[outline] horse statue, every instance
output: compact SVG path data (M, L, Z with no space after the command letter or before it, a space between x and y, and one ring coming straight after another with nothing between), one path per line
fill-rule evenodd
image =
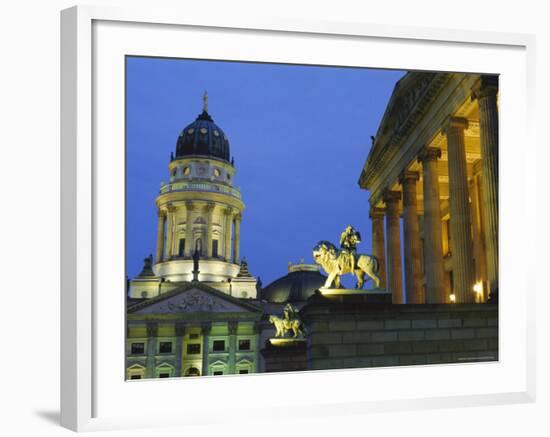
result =
M287 332L292 331L293 335L293 338L297 338L298 336L305 337L306 333L303 323L300 319L290 319L281 318L270 314L269 318L269 322L275 326L276 332L275 337L284 337Z
M340 276L349 273L354 274L357 278L356 289L362 289L365 281L365 275L373 280L376 289L380 287L380 279L378 275L379 265L377 257L364 254L357 254L355 262L353 264L349 252L342 250L338 250L335 245L328 241L321 241L313 249L313 260L322 267L328 275L324 285L325 288L330 288L334 285L337 288L341 288L341 283Z

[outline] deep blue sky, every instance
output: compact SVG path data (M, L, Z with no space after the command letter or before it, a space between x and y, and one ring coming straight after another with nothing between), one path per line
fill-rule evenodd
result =
M264 285L287 273L288 261L297 262L302 258L312 263L311 250L319 240L326 239L337 244L340 232L350 223L361 232L363 239L357 251L371 254L371 227L368 215L368 192L359 189L357 182L371 144L370 135L374 135L394 86L405 72L356 68L322 67L129 57L127 61L127 109L126 128L127 150L127 272L131 278L140 272L144 256L155 252L157 217L154 201L162 181L167 181L170 152L174 152L179 132L202 112L202 96L206 89L209 95L209 112L228 137L237 172L234 184L240 187L245 205L241 229L241 256L246 256L251 274L261 277ZM344 284L353 285L355 280L346 280Z

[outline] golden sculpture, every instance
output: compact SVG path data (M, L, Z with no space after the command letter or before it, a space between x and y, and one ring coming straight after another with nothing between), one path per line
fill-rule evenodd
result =
M275 337L284 337L286 333L292 331L293 335L293 338L297 338L298 336L305 337L306 333L305 327L300 319L299 320L298 311L290 304L288 302L283 311L284 315L282 318L272 315L269 316L269 322L275 326L276 332Z
M376 289L380 287L380 279L378 275L379 264L376 257L364 254L356 254L355 246L360 240L360 236L358 232L354 230L352 226L348 226L341 236L341 241L342 249L338 250L330 241L320 241L313 250L313 255L314 261L322 267L328 275L328 277L324 285L325 288L330 288L334 285L335 288L341 288L341 283L340 276L349 273L354 274L357 278L356 289L362 289L365 281L365 275L373 280Z

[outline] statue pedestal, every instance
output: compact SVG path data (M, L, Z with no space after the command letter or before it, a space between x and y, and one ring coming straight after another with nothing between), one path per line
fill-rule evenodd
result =
M265 344L265 348L260 351L264 359L266 372L302 371L307 370L307 359L306 350L307 342L305 338L287 338L275 337L267 340Z
M303 338L292 338L274 337L267 340L268 341L266 342L275 347L293 347L300 346L306 344L307 339Z
M321 288L317 291L317 295L336 301L343 301L350 302L355 301L363 303L378 303L387 304L392 302L392 294L384 289L356 289L334 288Z

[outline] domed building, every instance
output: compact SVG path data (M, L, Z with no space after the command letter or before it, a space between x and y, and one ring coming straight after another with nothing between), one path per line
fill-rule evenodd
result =
M294 304L304 302L316 292L326 281L326 277L321 274L318 266L309 264L304 264L303 261L298 264L289 263L288 270L288 274L275 280L261 290L261 298L266 301L272 303L285 303L289 302Z
M287 274L261 289L256 278L248 271L248 264L240 254L240 223L245 206L239 189L233 185L236 169L231 158L229 139L209 113L205 94L203 110L196 119L181 130L168 166L169 181L162 184L156 202L158 217L156 255L146 257L142 271L129 282L127 306L127 378L132 379L265 372L265 361L259 352L267 339L274 336L275 329L268 319L270 315L282 316L288 302L299 310L326 280L317 266L303 263L289 265Z
M129 282L127 309L127 378L132 379L248 373L260 371L259 354L260 328L263 312L257 297L257 279L250 274L245 260L240 256L240 226L244 205L239 189L233 185L236 170L230 157L229 139L209 113L205 94L203 112L180 132L168 166L169 181L161 184L160 192L155 200L158 216L156 255L146 257L143 271Z

